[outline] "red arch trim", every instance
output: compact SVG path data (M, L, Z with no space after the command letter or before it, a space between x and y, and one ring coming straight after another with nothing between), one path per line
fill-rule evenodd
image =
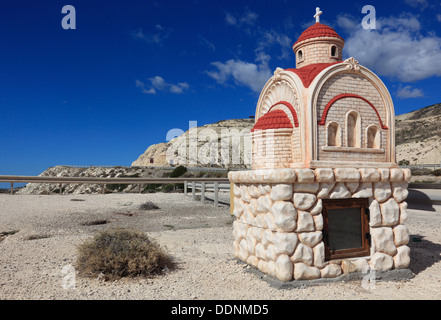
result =
M299 127L299 123L296 111L295 110L292 105L288 102L284 101L281 101L275 104L270 108L268 112L269 112L276 106L280 104L282 104L286 106L290 111L293 116L294 122L295 127Z
M333 104L339 100L346 98L355 98L360 99L364 101L371 106L374 111L375 111L377 115L382 129L388 129L388 127L384 125L378 112L374 105L368 100L364 98L361 96L353 94L342 94L333 98L326 106L324 111L323 112L321 119L318 123L320 125L325 125L327 116L330 108L334 105Z

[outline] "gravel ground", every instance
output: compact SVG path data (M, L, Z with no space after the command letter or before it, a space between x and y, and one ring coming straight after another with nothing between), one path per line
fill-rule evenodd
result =
M247 299L251 300L318 299L441 299L441 234L438 229L441 224L441 207L412 208L409 212L409 219L407 223L411 236L421 240L409 242L412 260L410 268L416 276L412 279L403 281L376 282L369 290L361 287L361 281L337 282L304 287L279 289L250 271L249 267L234 260L232 252L232 220L228 206L214 207L212 203L201 204L182 194L158 194L57 195L47 196L0 194L0 299L149 299L164 300L173 299L230 300ZM178 263L178 268L151 279L137 278L108 282L98 279L86 279L76 276L74 288L65 289L63 285L63 267L75 264L77 246L97 231L115 227L128 227L145 231L172 255ZM148 200L158 205L161 209L152 211L140 211L139 206ZM107 224L95 225L85 225L98 220L105 220ZM224 194L220 199L228 202L228 194Z

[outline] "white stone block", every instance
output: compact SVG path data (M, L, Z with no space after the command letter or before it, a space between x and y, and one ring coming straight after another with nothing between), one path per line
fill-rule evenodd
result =
M361 168L363 169L359 169L359 170L361 177L361 181L364 182L376 182L380 181L380 174L378 170L373 168Z
M396 168L392 168L390 171L390 181L397 182L402 181L404 179L404 175L402 169Z
M320 183L320 185L317 196L318 198L323 199L328 198L329 195L332 189L334 188L335 184L336 183Z
M317 231L322 231L323 229L324 223L323 216L324 215L321 214L313 216L314 224L316 232Z
M353 198L373 198L372 183L368 182L363 182L360 186L357 192L352 195ZM375 170L375 172L376 172L378 173L379 172Z
M384 253L378 252L376 252L372 257L370 261L370 265L372 270L379 271L385 271L390 270L393 268L394 262L393 258L389 255Z
M351 168L336 168L335 170L334 168L334 173L336 182L359 182L360 180L360 173L357 169Z
M276 231L277 230L277 226L274 219L274 217L270 212L266 214L265 213L264 221L266 225L266 227L272 231Z
M264 220L265 216L265 214L261 213L262 214L258 214L254 219L254 225L257 227L261 228L265 228L266 226L266 224Z
M253 227L252 230L252 234L254 238L255 238L258 243L263 241L262 240L262 239L264 231L267 230L259 227Z
M409 183L411 179L412 176L411 171L409 168L405 168L407 169L403 169L404 181L408 182Z
M397 269L401 269L408 268L408 267L410 263L410 248L407 246L401 246L397 248L397 253L393 258L394 264L394 268Z
M295 280L311 280L320 278L321 274L319 269L315 267L309 266L303 263L297 263L295 264L294 265L294 276Z
M310 183L315 181L315 176L314 172L310 169L298 169L296 170L297 180L299 183Z
M289 232L293 231L296 227L297 223L297 212L294 206L291 202L283 201L277 201L272 205L271 212L274 217L274 221L279 229L284 232Z
M371 228L371 234L373 243L374 241L375 247L375 251L378 252L382 252L387 254L391 256L395 255L397 249L394 243L394 235L392 229L393 228L385 227L381 227L377 228Z
M309 213L309 212L298 210L297 215L298 213L298 218L296 232L311 232L315 231L314 221L312 216Z
M264 260L259 259L258 266L257 266L260 271L264 273L268 274L268 270L267 268L268 262Z
M257 258L265 260L267 260L266 253L266 251L262 243L257 243L255 249L255 253Z
M247 244L247 248L249 255L255 255L255 247L257 243L257 240L253 237L252 233L253 227L250 227L248 230L246 238Z
M279 201L290 200L292 196L293 192L292 184L278 184L274 186L273 186L271 191L270 196L273 201Z
M240 259L245 262L246 262L249 256L248 249L247 241L244 239L243 238L239 244L239 259Z
M408 204L405 202L403 202L399 204L400 210L400 224L404 224L407 221L408 217L408 211L407 213Z
M267 184L259 184L258 186L260 194L263 195L269 194L271 191L271 186Z
M351 198L351 193L346 187L344 183L340 182L339 184L338 182L328 197L331 199L340 199Z
M263 195L258 198L257 203L257 211L261 213L266 213L270 211L272 205L272 201L269 195L268 194L263 196Z
M314 256L313 262L314 266L319 267L317 268L322 268L326 265L325 258L325 246L323 242L321 242L313 248L313 252Z
M356 268L356 272L358 272L367 273L370 269L369 263L368 263L367 259L363 258L362 258L351 261Z
M273 243L273 237L274 235L272 231L266 228L262 236L262 244L264 245L265 249L268 245Z
M296 234L294 233L281 233L279 232L274 235L273 240L275 252L277 254L283 254L292 255L297 245L298 239Z
M344 274L348 274L353 273L357 271L357 269L356 265L351 262L353 261L345 260L343 262L342 260L341 267L342 271Z
M310 214L314 216L320 214L322 212L323 206L322 199L318 199L311 209L310 210Z
M386 182L377 182L375 183L374 184L374 195L376 200L381 203L385 201L391 197L392 192L391 188L390 183Z
M369 208L370 212L370 223L369 223L371 227L378 227L382 225L382 218L381 211L379 203L375 200L373 200Z
M405 201L408 195L408 183L406 182L393 182L392 184L393 196L398 203Z
M316 180L319 182L333 182L334 180L335 179L333 170L329 168L319 168L315 170Z
M248 187L246 185L242 185L240 186L241 192L241 199L245 202L250 202L251 198L251 196L248 190Z
M359 183L345 183L346 187L351 193L351 194L356 192L359 187Z
M380 174L380 180L384 182L385 182L389 181L390 177L390 170L386 168L379 168L378 170Z
M339 265L335 264L329 264L320 270L322 279L323 278L334 278L339 277L342 273L341 267Z
M240 197L241 195L241 190L240 185L237 184L233 184L233 192L236 197Z
M277 259L277 255L278 256L276 253L275 248L273 244L269 244L266 249L266 256L269 261L274 261L274 263Z
M293 263L303 262L304 263L310 266L312 265L313 261L313 250L308 246L304 245L301 243L299 243L296 248L294 253L290 258Z
M255 256L249 256L247 259L247 264L248 264L256 268L257 268L258 264L258 260L259 261L257 257Z
M400 214L399 206L396 201L392 198L386 202L380 205L381 206L382 218L382 222L383 226L393 226L398 224L399 222L399 212Z
M288 255L284 254L282 254L277 258L276 265L276 277L281 281L287 282L292 280L293 274L293 265Z
M301 210L307 210L311 208L314 204L316 201L316 196L312 194L306 193L295 193L293 197L294 206L298 209Z
M268 261L267 266L267 273L271 276L276 277L276 262L274 261Z
M316 246L322 239L323 237L323 233L320 231L316 231L318 232L309 232L299 233L298 236L300 242L312 248Z
M394 228L393 227L394 239L394 245L398 247L403 245L407 245L410 239L408 228L404 225L399 225Z
M257 200L256 198L251 198L249 205L250 212L251 212L253 216L255 216L259 214L258 209L257 211L258 207Z
M252 197L256 199L260 197L260 192L259 188L255 185L250 185L248 189L249 193L251 196Z

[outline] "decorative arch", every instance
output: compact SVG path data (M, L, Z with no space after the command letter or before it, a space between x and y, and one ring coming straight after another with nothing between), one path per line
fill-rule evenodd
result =
M380 130L377 125L374 124L370 125L366 128L365 137L365 147L368 148L378 149L381 148L381 134Z
M279 68L277 68L273 76L262 89L256 108L255 117L256 121L270 110L273 106L282 101L289 103L298 115L300 111L299 107L300 103L299 100L302 95L301 88L303 88L300 81L292 73Z
M359 112L354 110L351 110L346 113L345 120L345 137L346 147L361 148L361 116Z
M287 114L291 121L294 127L298 128L299 126L299 122L297 114L293 106L288 102L284 101L280 101L273 105L268 111L268 113L274 110L278 110L281 109ZM279 108L281 107L278 106L283 105L284 107ZM284 109L288 108L287 109L289 110L283 110ZM285 112L287 111L289 111L289 112Z
M389 128L387 126L383 124L382 120L376 108L370 101L363 97L355 94L340 94L329 101L324 110L321 119L318 123L320 125L325 125L327 116L330 109L336 102L342 99L349 98L353 98L360 99L367 103L375 112L376 113L380 123L382 129L388 130L387 129Z

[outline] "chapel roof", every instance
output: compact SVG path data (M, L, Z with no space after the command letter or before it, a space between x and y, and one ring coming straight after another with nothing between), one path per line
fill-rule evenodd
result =
M259 119L251 131L252 133L256 130L280 129L289 128L294 128L290 120L286 114L283 110L275 110L267 113L263 116L259 118Z
M289 71L295 73L301 80L305 88L309 88L310 85L319 73L325 69L335 64L340 63L342 62L340 61L332 63L318 63L305 66L301 68L296 69L294 68L287 69L284 71Z
M298 44L303 41L314 38L323 37L331 37L340 39L343 41L345 40L332 28L326 25L316 22L315 24L303 31L294 46Z

